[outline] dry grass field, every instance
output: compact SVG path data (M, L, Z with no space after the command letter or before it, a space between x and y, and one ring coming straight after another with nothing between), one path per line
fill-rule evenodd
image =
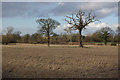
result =
M112 78L117 77L118 71L118 50L117 46L88 46L87 44L85 48L79 48L76 46L53 45L50 45L52 46L48 48L46 45L34 44L18 44L16 45L3 45L2 48L2 60L3 66L2 64L3 71L3 75L2 73L3 78Z

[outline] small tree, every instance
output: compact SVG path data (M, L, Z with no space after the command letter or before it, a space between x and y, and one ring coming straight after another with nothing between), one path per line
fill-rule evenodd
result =
M48 48L50 44L50 35L53 34L53 30L59 25L61 24L55 20L54 20L50 18L46 19L39 19L35 22L39 23L40 27L41 28L37 31L46 35L47 35L48 39Z
M104 44L107 45L107 42L109 37L109 33L106 31L104 31L102 35L102 39L104 40Z
M24 44L25 43L29 43L30 41L30 35L29 34L25 34L23 37Z
M113 31L113 30L107 26L108 27L101 28L100 33L101 33L101 37L103 40L105 45L107 45L108 40L111 35L112 37Z
M16 42L19 42L21 38L20 34L22 33L19 31L15 32L14 34Z
M82 34L81 33L83 29L85 29L86 26L91 23L97 21L95 18L95 15L92 16L92 14L90 11L87 15L84 11L80 10L76 13L72 14L72 16L66 16L67 19L64 20L69 24L73 26L69 27L74 30L78 30L79 32L79 42L80 42L79 46L82 47L83 47L82 40Z
M4 29L5 34L2 35L2 43L7 45L7 44L12 42L16 42L14 38L13 32L14 28L12 27L7 27L5 31Z

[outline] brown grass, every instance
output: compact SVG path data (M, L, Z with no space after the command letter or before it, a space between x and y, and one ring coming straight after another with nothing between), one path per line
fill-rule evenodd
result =
M25 77L30 78L110 78L117 77L118 61L118 50L117 46L95 46L87 45L86 48L78 48L77 45L73 46L63 45L51 45L50 49L49 47L48 49L47 45L37 44L18 44L16 45L3 45L3 54L2 58L3 62L3 78L27 78Z

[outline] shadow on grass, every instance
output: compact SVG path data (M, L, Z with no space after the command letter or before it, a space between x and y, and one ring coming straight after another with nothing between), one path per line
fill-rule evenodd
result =
M83 47L75 46L51 46L48 48L81 48ZM82 48L91 48L89 47L85 46Z

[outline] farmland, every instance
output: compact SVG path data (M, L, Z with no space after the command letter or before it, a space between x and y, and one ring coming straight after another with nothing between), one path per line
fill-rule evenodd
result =
M38 44L18 44L14 45L3 45L2 48L2 68L3 72L2 73L3 78L110 78L117 77L118 65L118 47L116 46L108 46L88 45L87 44L85 48L81 48L77 47L77 45L72 46L60 45L50 45L52 46L48 48L46 45Z

